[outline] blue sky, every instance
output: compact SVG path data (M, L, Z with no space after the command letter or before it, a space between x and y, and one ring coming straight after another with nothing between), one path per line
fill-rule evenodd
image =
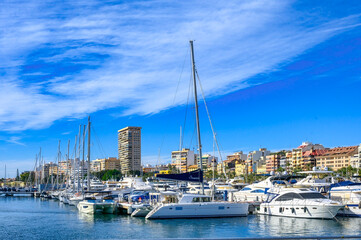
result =
M264 146L272 150L291 149L306 140L323 144L328 147L360 144L361 114L359 110L361 82L361 7L358 1L278 1L266 0L244 1L88 1L1 1L0 13L0 172L6 163L10 175L14 175L17 167L21 171L32 168L36 154L42 146L46 161L53 161L56 157L58 140L62 141L62 152L66 153L66 142L70 139L72 145L80 124L86 124L87 115L91 115L94 133L92 140L92 158L117 156L117 130L129 125L142 127L142 155L144 163L156 163L160 152L160 163L169 162L171 151L179 147L179 127L184 126L184 147L195 148L193 106L188 97L190 75L189 40L194 40L196 65L221 147L223 155L240 150L247 152ZM204 107L201 103L201 126L204 152L213 152L213 139Z

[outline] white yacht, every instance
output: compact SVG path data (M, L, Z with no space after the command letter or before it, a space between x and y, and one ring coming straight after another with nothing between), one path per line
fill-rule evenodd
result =
M329 189L331 185L337 182L331 175L334 171L322 170L318 170L315 166L312 171L303 171L298 173L303 174L307 174L309 175L305 178L294 184L294 186L312 188L318 191L319 192L324 193L328 192ZM327 176L322 178L321 176L325 176L323 175L327 174Z
M330 199L337 201L339 201L345 204L345 208L340 210L339 214L341 215L348 216L361 217L361 183L344 182L346 183L341 182L339 186L331 187L330 192L329 190Z
M266 179L260 182L248 185L239 191L232 194L233 196L233 200L236 201L261 202L262 202L266 200L267 196L267 191L275 187L287 186L291 185L288 182L290 176L271 176Z
M240 190L250 184L248 184L244 182L244 179L236 178L229 180L229 182L227 183L231 184L231 186L235 189Z
M76 193L72 195L68 195L67 201L68 199L68 204L72 206L77 206L79 202L84 200L84 195L81 193Z
M210 196L195 194L184 194L178 203L167 203L165 204L161 203L154 207L154 209L149 212L146 217L148 219L156 219L179 218L192 218L215 217L231 217L248 216L248 203L217 202L211 202L211 198Z
M116 203L111 199L107 199L105 198L102 200L98 200L94 197L86 197L84 200L79 202L77 206L78 210L83 213L91 214L100 213L105 213L110 214L114 213L116 207Z
M138 207L132 212L131 216L134 217L145 217L157 204L161 203L165 204L166 203L174 203L178 202L178 198L179 192L173 191L164 191L162 192L157 192L149 193L149 204L144 204Z
M209 183L209 187L212 188L214 186L216 190L223 191L225 191L234 192L238 190L235 188L229 183L217 181L210 181Z
M144 217L154 208L150 205L144 205L140 207L133 211L131 215L133 217Z
M100 191L105 189L105 187L103 183L97 178L94 177L90 182L90 189L93 191Z
M334 218L340 209L345 206L339 202L328 199L320 193L316 191L304 188L278 188L273 190L267 194L268 198L265 203L261 203L258 213L266 215L289 217L302 218L309 218L330 219Z
M188 183L188 190L187 192L191 194L202 194L202 187L200 183ZM204 194L208 196L211 196L212 194L212 190L207 183L204 183Z

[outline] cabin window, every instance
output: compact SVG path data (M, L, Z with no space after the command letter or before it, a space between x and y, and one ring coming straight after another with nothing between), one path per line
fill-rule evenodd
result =
M218 209L220 210L224 210L226 208L223 206L219 206Z
M283 208L281 208L283 207L279 208L279 212L282 213L283 212Z
M302 199L302 198L299 194L295 193L287 193L277 198L275 201L287 201L297 199Z
M316 192L309 192L307 193L300 193L300 194L303 200L304 199L320 199L320 198L322 199L327 198L320 193Z
M88 208L88 206L83 206L83 208Z
M175 210L183 210L183 207L176 207Z
M201 199L203 200L201 201L206 202L210 202L210 198L209 197L205 197Z
M264 193L264 190L258 189L251 191L251 193Z
M193 198L192 202L200 202L200 198L196 197L194 198Z

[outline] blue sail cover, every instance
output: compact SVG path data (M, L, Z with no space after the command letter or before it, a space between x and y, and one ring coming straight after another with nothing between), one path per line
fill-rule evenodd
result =
M203 171L202 171L199 169L194 171L180 174L158 174L157 173L156 178L172 180L180 181L197 182L203 182Z

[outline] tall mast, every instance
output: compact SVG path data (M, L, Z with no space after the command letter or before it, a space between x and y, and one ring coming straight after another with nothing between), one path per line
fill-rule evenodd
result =
M88 118L88 145L87 162L88 163L87 170L87 190L90 191L90 138L91 134L90 130L91 128L90 115Z
M70 179L69 174L69 150L70 140L68 140L67 150L66 167L66 190L69 186Z
M80 163L81 145L81 125L79 125L79 136L78 151L79 160L77 162L77 192L81 191L80 190L80 167L81 161Z
M85 157L85 139L86 129L86 125L83 125L83 129L82 146L82 166L81 170L82 182L82 192L84 192L84 173Z
M7 179L6 178L6 173L7 175L6 170L6 163L5 165L5 176L4 180L5 182L4 186L6 186Z
M75 136L75 140L74 153L74 157L72 166L73 178L73 192L75 192L75 173L76 161L77 145L77 136Z
M182 126L180 126L180 138L179 147L179 151L183 150L182 149Z
M38 176L39 178L38 174L39 176L38 171L38 156L36 153L35 171L34 172L35 176L34 174L34 183L36 187L38 184Z
M196 120L197 132L198 138L199 156L200 168L201 172L203 172L202 153L202 148L200 131L199 116L198 110L198 106L196 80L196 73L194 57L193 42L191 39L190 44L191 51L192 67L193 80L194 88L195 108ZM201 179L202 185L202 194L204 194L204 186L203 179Z
M39 173L40 171L39 178L39 184L42 184L43 174L43 168L42 163L43 165L42 161L41 152L41 148L40 146L39 159L38 157L39 163L39 170L40 168Z
M58 153L57 168L57 172L56 185L57 183L56 187L57 186L56 188L58 191L59 187L59 161L61 157L60 154L60 146L61 140L59 140L58 147Z

